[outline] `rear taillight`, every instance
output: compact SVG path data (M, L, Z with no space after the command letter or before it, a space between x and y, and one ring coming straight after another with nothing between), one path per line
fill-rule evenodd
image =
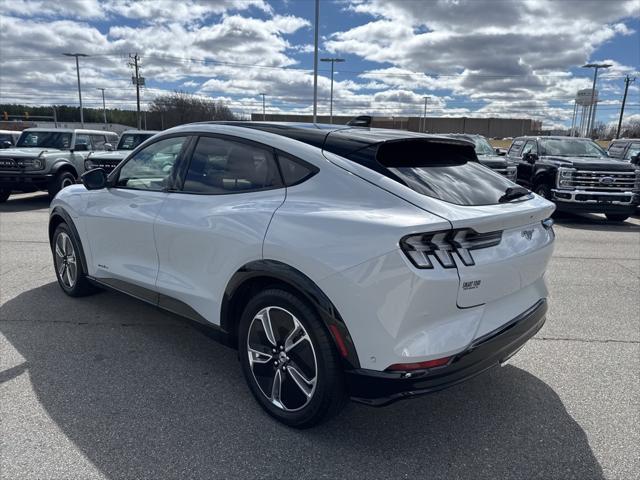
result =
M442 358L414 363L404 363L394 364L388 367L385 371L410 371L433 368L440 367L447 365L452 357L446 357Z
M479 233L471 229L462 229L409 235L401 239L400 247L410 260L417 268L428 269L433 268L432 258L436 259L444 268L456 268L454 253L458 255L464 266L471 266L475 264L471 251L478 249L493 247L499 244L502 238L502 231Z

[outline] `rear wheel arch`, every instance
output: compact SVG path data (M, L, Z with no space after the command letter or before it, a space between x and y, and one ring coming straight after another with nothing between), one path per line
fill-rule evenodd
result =
M306 275L293 267L281 262L272 260L261 260L248 263L238 270L229 281L225 290L221 307L221 327L229 336L232 343L237 343L238 329L243 309L251 298L260 291L272 288L278 288L286 291L298 297L318 314L334 343L342 359L345 368L359 368L360 364L354 344L346 325L334 305L319 287Z

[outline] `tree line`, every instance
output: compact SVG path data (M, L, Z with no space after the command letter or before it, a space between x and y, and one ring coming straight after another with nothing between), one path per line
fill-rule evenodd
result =
M157 96L150 102L148 110L141 112L141 127L154 130L160 130L187 123L214 120L235 120L239 119L231 110L227 104L221 101L177 91L172 93ZM59 123L80 122L79 107L66 105L38 106L15 104L0 104L0 120L4 120L5 112L11 121L16 117L23 120L32 121L53 121L54 117ZM116 123L136 127L137 123L136 110L126 110L115 108L106 108L107 123ZM83 108L83 114L85 123L104 123L103 108ZM37 117L50 117L45 119Z

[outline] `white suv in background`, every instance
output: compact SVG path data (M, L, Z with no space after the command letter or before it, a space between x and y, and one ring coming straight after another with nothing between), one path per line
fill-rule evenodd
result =
M300 428L311 426L338 412L346 398L372 405L384 405L402 398L446 388L505 361L542 327L545 317L547 291L543 277L553 249L552 204L479 164L471 142L405 132L323 125L236 122L193 124L170 129L145 142L108 176L99 168L83 174L83 184L61 190L51 205L49 231L57 279L63 291L72 297L88 294L98 286L114 289L215 328L237 349L248 386L263 409L282 422Z

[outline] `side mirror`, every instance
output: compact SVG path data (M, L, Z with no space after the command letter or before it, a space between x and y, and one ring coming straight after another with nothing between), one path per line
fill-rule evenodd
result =
M0 143L0 148L4 149L9 148L11 148L13 145L11 141L5 140Z
M87 144L76 144L74 148L75 151L88 151L89 149Z
M535 153L526 153L523 157L523 159L529 163L535 163L536 160L538 160L538 155Z
M113 145L110 143L105 143L104 146L104 150L109 151L113 151L114 149Z
M631 164L640 165L640 152L634 155L630 158L630 162Z
M505 156L507 152L503 149L499 148L495 148L495 153L499 156Z
M105 188L107 185L107 175L105 171L101 168L97 168L84 173L81 177L81 181L87 190L97 190Z

